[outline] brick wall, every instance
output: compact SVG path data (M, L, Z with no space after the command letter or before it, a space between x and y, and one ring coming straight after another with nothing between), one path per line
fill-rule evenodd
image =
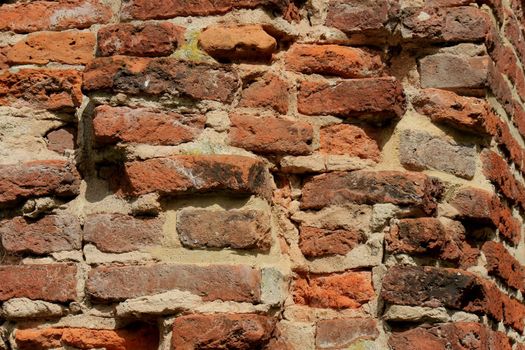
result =
M522 231L525 208L525 2L515 0L317 0L9 0L0 6L0 350L64 349L157 350L226 349L525 350L525 243Z

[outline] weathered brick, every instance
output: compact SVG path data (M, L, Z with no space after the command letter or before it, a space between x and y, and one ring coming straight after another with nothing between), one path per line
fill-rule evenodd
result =
M313 138L313 129L311 125L305 122L297 121L276 117L266 117L243 113L234 113L230 115L231 127L229 135L229 141L231 145L243 148L258 153L268 153L298 155L310 154L312 150L311 146Z
M23 163L15 165L0 165L0 204L4 205L15 204L21 200L36 196L46 196L53 195L61 197L71 197L79 194L80 184L80 176L75 167L71 164L65 161L53 160L47 161L35 161Z
M346 155L363 159L370 159L377 161L380 159L381 153L377 140L377 136L368 128L364 128L353 125L345 124L336 124L320 128L320 146L319 151L325 154Z
M480 323L474 323L458 322L454 323L422 326L405 331L399 332L394 332L390 337L388 343L392 350L415 350L428 349L443 350L450 349L454 350L469 349L478 349L511 350L512 347L507 337L502 332L495 332L486 326Z
M364 243L366 239L362 232L358 229L353 230L347 229L329 229L312 227L303 225L300 229L300 237L299 246L304 256L308 258L314 258L332 255L345 255L359 244Z
M317 349L328 349L345 348L360 340L374 340L379 336L379 332L377 328L377 324L374 319L366 318L350 318L346 319L335 319L318 321L316 325L316 343Z
M200 209L185 209L178 214L177 223L177 230L180 239L183 245L189 248L220 248L247 249L259 249L264 251L268 251L271 245L270 224L270 217L262 211L258 210L232 210L224 211Z
M285 56L286 68L298 72L308 74L321 74L333 76L339 76L343 78L363 78L381 75L383 68L383 64L380 55L374 52L364 50L359 48L355 48L336 45L325 45L295 44L290 49Z
M82 234L78 218L69 214L62 214L60 215L49 215L35 221L26 219L22 217L18 217L0 222L0 233L2 246L7 252L18 253L24 253L45 254L59 251L81 249Z
M273 74L269 73L256 80L243 89L240 101L238 106L241 107L266 108L272 109L282 114L286 114L288 111L289 89L288 84L281 78Z
M459 223L450 221L443 222L435 218L418 218L416 219L402 219L398 222L392 225L390 231L385 237L387 251L392 254L404 253L436 258L462 265L462 266L469 265L476 262L479 252L476 248L470 247L466 242L465 228Z
M277 47L277 43L276 39L267 33L261 25L217 25L206 28L199 36L199 44L201 48L211 56L219 60L268 60Z
M77 266L70 264L55 264L35 265L0 265L0 278L3 282L0 286L0 300L5 301L14 298L26 298L36 300L43 300L53 302L66 302L75 300L77 295L76 289L77 279Z
M97 35L98 47L98 52L100 56L124 55L133 56L170 56L183 41L184 28L180 27L168 22L158 24L156 23L146 23L138 25L123 23L103 27L99 30Z
M306 81L302 82L299 89L298 102L298 108L300 113L311 115L332 115L346 117L364 116L368 115L385 117L395 117L399 118L404 114L405 108L405 99L402 86L395 78L367 78L369 79L345 80L339 81L333 84L321 82L312 82Z
M137 218L122 214L100 213L102 214L91 214L87 216L84 226L84 241L94 244L100 250L104 252L119 253L128 252L162 244L163 234L162 228L163 222L159 217L147 218Z
M467 131L479 133L486 132L485 123L489 113L487 104L485 100L471 97L463 97L447 90L431 89L425 89L413 102L414 107L418 112L427 116L435 123L441 123Z
M401 16L402 27L401 32L404 38L415 39L423 39L427 41L442 42L453 42L480 41L484 40L489 28L489 19L485 12L478 8L470 6L460 6L458 7L413 7L405 8Z
M166 93L179 94L183 97L212 100L223 102L231 102L234 94L240 85L237 74L228 66L224 65L185 62L170 58L139 58L116 56L95 59L86 67L84 74L83 89L88 92L99 90L118 92L134 95L161 95Z
M21 40L11 47L7 53L7 62L13 64L46 64L50 62L56 62L68 64L85 64L92 60L94 55L95 41L95 36L89 32L42 32L38 33L29 34L25 40Z
M74 110L74 108L79 107L82 101L81 82L81 76L80 72L75 70L29 69L23 69L15 73L7 71L0 75L0 105L10 105L16 107L29 106L29 107L53 110Z
M306 182L303 188L302 194L301 209L319 209L323 207L350 202L361 204L390 203L398 205L419 207L425 212L431 213L436 207L435 200L441 194L442 186L438 180L419 173L408 173L393 171L356 171L348 173L343 172L324 174L314 177Z
M244 194L260 194L268 198L270 190L269 174L263 162L257 159L244 156L222 155L187 156L181 155L167 158L159 158L142 161L129 162L125 164L125 171L127 178L127 193L134 195L140 195L155 192L165 195L178 195L186 193L221 191L234 192Z
M440 54L430 55L419 60L419 65L421 80L421 86L424 88L439 88L459 92L480 93L487 83L489 58L486 56L470 57L444 53Z
M350 271L339 274L298 276L294 283L292 293L295 303L305 305L312 307L341 309L344 308L358 308L372 299L375 295L372 285L371 272L358 272Z
M171 18L179 16L202 16L224 14L234 9L253 8L260 6L267 6L279 9L283 9L290 3L286 0L220 0L211 2L207 0L198 0L194 1L182 0L132 0L124 4L122 11L122 18L127 19L131 18L140 20L151 19L162 19Z
M483 245L482 249L487 261L486 267L490 274L494 275L502 279L505 283L511 287L525 292L525 267L521 265L519 261L514 258L501 243L490 241Z
M55 30L57 31L74 28L87 28L96 23L107 23L111 18L112 14L110 8L104 5L98 0L74 0L44 1L38 0L26 3L22 2L11 4L4 4L0 6L0 31L10 30L19 33L26 33L45 30Z
M125 329L113 330L78 328L54 328L32 329L17 329L14 334L14 338L18 349L23 350L45 350L65 346L85 350L96 348L103 348L109 350L131 350L135 349L148 350L156 350L159 345L159 332L156 327L148 325L135 325Z
M401 164L407 168L413 170L418 170L433 169L453 174L459 177L470 179L474 176L476 169L476 153L475 146L456 145L450 143L445 140L427 133L414 130L403 130L400 134L399 156Z
M173 323L172 349L176 350L181 349L209 349L213 348L238 349L261 349L267 345L273 335L276 321L268 316L253 314L218 314L202 315L196 314L177 317Z
M113 107L105 105L96 107L93 121L93 125L95 140L98 144L113 144L119 142L144 143L159 145L176 145L194 140L201 132L204 128L205 124L205 117L201 115L184 115L173 112L144 108Z
M48 149L52 150L56 152L62 153L66 150L71 150L75 149L76 143L76 137L77 131L75 128L66 126L52 131L46 135L47 145Z
M175 289L184 290L199 295L206 301L217 300L247 302L260 302L260 290L261 274L259 270L246 266L214 265L208 266L158 264L145 266L120 266L98 267L90 271L87 283L87 292L95 300L102 302L116 301L157 294Z

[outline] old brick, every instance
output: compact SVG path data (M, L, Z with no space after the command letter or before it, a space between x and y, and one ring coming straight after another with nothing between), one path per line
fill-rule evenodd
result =
M295 279L292 293L295 303L305 305L312 307L341 309L344 308L358 308L372 299L375 295L372 285L371 272L358 272L350 271L341 274L300 276Z
M157 328L149 325L135 325L125 329L113 330L78 328L54 328L32 329L20 329L16 330L14 338L19 350L45 350L65 346L85 350L96 348L103 348L107 350L132 350L136 349L147 350L157 350L159 343L159 332Z
M442 187L438 180L419 173L408 173L393 171L355 171L348 173L344 172L324 174L314 177L306 182L303 188L301 208L306 209L319 209L323 207L350 202L361 204L390 203L405 206L416 206L427 212L431 212L436 208L435 199L441 193Z
M157 264L147 266L120 266L98 267L90 271L87 283L87 292L95 300L103 302L117 301L156 294L176 289L187 291L199 295L206 301L216 300L246 302L260 302L260 290L261 272L248 266L213 265L209 266Z
M240 85L237 74L228 66L224 65L186 62L170 58L139 58L116 56L95 59L86 68L84 74L83 89L88 92L99 90L118 92L134 95L144 94L149 95L161 95L166 93L177 94L191 98L213 100L223 102L231 102L234 94Z
M31 34L24 40L17 42L7 53L7 62L14 64L46 64L50 62L56 62L68 64L86 64L94 57L95 37L91 32L41 32Z
M168 56L173 53L183 39L183 35L184 29L171 23L148 23L137 25L122 23L104 27L99 30L97 35L98 47L98 53L102 56L122 55L137 56Z
M373 132L369 129L347 124L336 124L320 128L320 146L319 151L325 154L346 155L363 159L371 159L377 162L380 158L381 154L378 143Z
M23 163L15 165L0 165L0 204L14 204L21 200L36 196L44 196L55 195L61 197L71 197L79 194L80 184L80 176L75 167L71 164L65 161L53 160L47 161L35 161Z
M219 155L185 156L181 155L167 158L159 158L142 161L137 161L126 163L125 168L128 184L128 192L133 195L140 195L148 193L157 192L163 195L177 195L187 193L219 191L225 191L246 194L260 194L268 198L270 189L269 174L261 160L244 156Z
M107 23L111 18L112 13L109 7L104 5L98 0L74 0L44 1L38 0L29 2L20 2L12 4L6 4L0 5L0 31L10 30L19 33L26 33L45 30L55 30L57 31L74 28L87 28L96 23Z
M272 117L263 117L251 114L234 113L230 115L231 127L229 135L229 140L231 145L243 148L258 153L268 153L298 155L303 155L311 153L311 146L313 138L313 129L311 125L305 122L289 120L284 118Z
M341 255L345 255L359 244L364 242L366 239L362 232L358 229L353 230L347 229L329 229L312 227L303 225L300 229L300 236L299 247L306 258L314 258L332 255L336 254Z
M383 0L378 1L356 0L330 0L328 4L328 11L325 23L328 26L334 27L346 33L350 33L363 32L369 35L383 34L387 30L386 25L389 20L397 11L398 5L394 2Z
M219 60L243 59L250 60L254 60L269 59L277 47L277 43L276 39L267 33L261 25L218 25L206 28L199 36L199 44L203 50L213 57Z
M407 168L413 170L433 169L453 174L459 177L470 179L474 176L476 169L476 151L474 146L455 145L450 143L445 140L427 133L414 130L403 130L400 135L399 155L401 164Z
M18 217L0 222L0 233L2 246L6 251L14 253L25 253L44 254L61 251L79 249L81 246L81 240L82 234L78 218L72 215L65 214L59 215L49 215L35 221L30 220L20 217Z
M119 253L129 252L136 250L161 244L163 237L162 227L163 223L162 220L156 217L152 218L136 218L128 215L118 214L103 213L101 214L92 214L87 216L84 227L84 241L94 244L100 250L104 252Z
M500 295L502 303L503 315L503 323L507 326L511 327L515 330L519 332L523 332L524 327L525 311L525 305L521 302L502 293Z
M269 216L262 211L258 210L233 210L223 211L200 209L186 209L179 213L177 220L177 231L183 245L189 248L224 248L229 247L235 249L259 249L265 251L269 251L271 244L270 227Z
M306 81L302 82L299 89L298 102L298 108L300 113L311 115L332 115L344 117L350 117L367 115L371 115L385 117L395 117L399 118L404 114L405 108L405 99L402 86L395 78L367 78L369 79L347 80L340 81L333 84L318 82L310 82Z
M286 68L297 72L309 74L321 74L333 76L339 76L343 78L363 78L377 76L381 74L383 69L383 64L379 54L361 49L336 45L324 45L294 44L285 56Z
M253 82L242 91L241 99L238 106L241 107L268 108L272 109L282 114L286 114L288 111L289 89L288 84L278 76L271 74L265 74L265 75Z
M470 6L461 6L457 7L410 7L403 10L401 20L403 27L401 30L403 37L413 39L424 39L428 41L443 42L453 42L480 41L484 39L488 31L489 25L488 17L485 12L477 8Z
M440 54L430 55L419 60L419 65L421 80L421 86L424 88L439 88L459 92L479 93L486 86L487 80L489 59L487 56L473 57L463 56L444 53Z
M53 110L74 110L74 108L79 107L82 101L81 82L81 76L80 72L75 70L29 69L23 69L15 73L7 71L0 75L0 105L10 105L16 107L29 106L29 107Z
M5 301L14 298L27 298L35 300L43 300L53 302L66 302L75 300L77 295L76 288L77 281L76 277L77 271L77 266L70 264L50 264L44 265L4 265L0 266L0 278L3 282L0 286L0 300Z
M345 348L360 340L374 340L379 336L379 332L377 328L377 324L374 319L364 318L350 318L346 319L335 319L318 321L316 325L316 343L317 349L332 349Z
M144 108L113 107L105 105L96 107L93 122L95 141L99 144L113 144L119 142L144 143L159 145L176 145L194 140L201 132L204 128L205 122L205 117L201 115L183 115L173 112Z
M131 0L125 3L122 12L122 16L125 20L131 18L140 20L151 19L160 19L171 18L179 16L202 16L223 14L235 9L250 8L254 8L258 6L267 6L279 9L283 9L288 5L289 1L283 0L220 0L211 2L207 0L196 0L192 1L184 0Z
M215 349L219 348L230 349L262 349L269 341L273 334L275 327L275 320L267 316L254 314L219 314L201 315L197 314L195 315L189 315L176 318L173 324L172 349L176 350L181 349Z
M493 331L486 326L480 323L472 323L459 322L455 323L443 324L429 326L429 325L414 328L406 331L394 333L390 336L388 344L392 350L417 350L428 349L443 350L484 349L511 350L512 348L508 339L503 333Z
M76 129L71 127L63 127L58 129L53 130L46 135L48 149L57 152L62 153L66 150L74 150L76 143Z
M425 89L413 102L414 107L418 112L427 116L435 123L442 123L465 131L485 133L486 131L485 123L488 116L488 107L485 100L471 97L463 97L449 91L436 89Z
M519 261L514 258L501 243L490 241L483 245L482 250L486 258L487 262L486 266L489 273L498 277L505 281L505 283L511 287L525 292L525 267L520 264Z

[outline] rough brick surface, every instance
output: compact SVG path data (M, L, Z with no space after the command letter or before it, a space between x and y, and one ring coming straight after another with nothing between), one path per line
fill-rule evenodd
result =
M305 257L313 258L336 254L343 255L349 252L359 244L364 242L364 235L357 229L353 230L337 229L334 230L307 226L302 226L300 229L300 239L299 246Z
M267 74L253 82L243 90L239 104L239 107L248 107L272 109L279 113L285 114L288 112L289 96L289 89L288 85L284 80L277 76L272 74Z
M375 339L379 334L375 320L363 318L350 318L348 319L336 319L319 321L316 326L316 344L319 349L324 349L343 348L351 345L359 340L368 339Z
M380 156L380 149L378 143L370 129L364 129L354 125L342 124L333 125L321 128L320 133L320 152L328 154L343 155L353 156L365 159L379 160Z

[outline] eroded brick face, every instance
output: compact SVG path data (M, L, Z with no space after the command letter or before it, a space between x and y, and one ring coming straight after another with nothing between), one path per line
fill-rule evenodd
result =
M109 350L525 350L525 269L523 224L525 217L525 6L522 0L419 0L7 0L0 3L0 350L104 349Z

